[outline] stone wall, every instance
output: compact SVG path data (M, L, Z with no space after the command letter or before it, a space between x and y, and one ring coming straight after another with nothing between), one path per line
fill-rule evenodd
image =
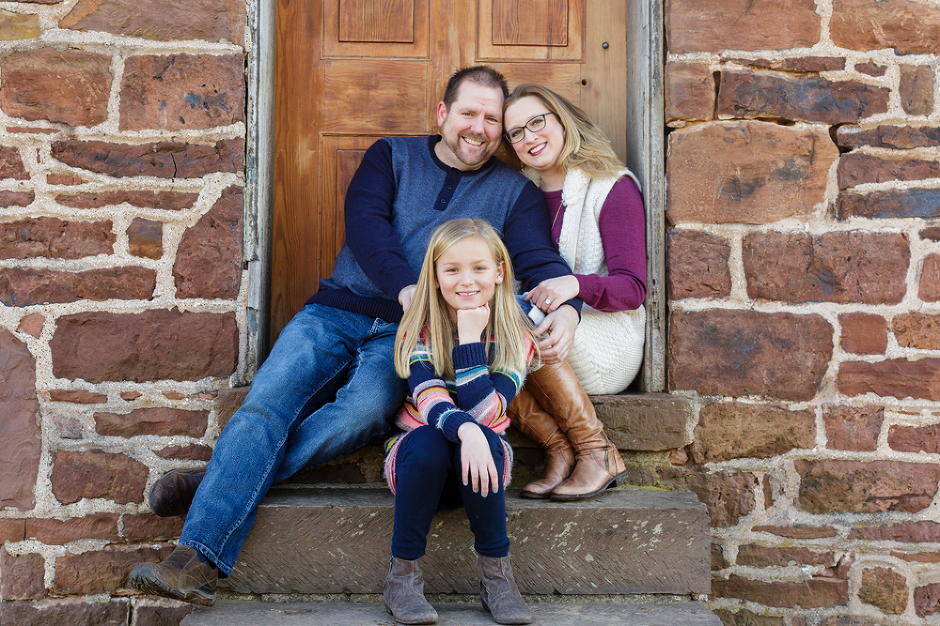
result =
M143 502L150 485L165 469L207 459L218 428L214 396L246 376L246 279L242 261L245 136L246 3L242 0L206 0L196 3L143 0L40 0L8 4L0 12L0 303L0 442L0 590L3 624L175 624L187 610L167 602L135 598L124 588L127 572L139 561L165 553L181 522L153 517Z
M691 396L696 418L688 437L695 442L672 457L672 466L660 471L658 480L693 488L709 506L713 527L713 607L727 626L856 626L940 623L940 243L940 112L937 100L937 71L940 64L940 5L906 0L670 0L666 1L668 162L668 289L670 301L668 376L671 391Z

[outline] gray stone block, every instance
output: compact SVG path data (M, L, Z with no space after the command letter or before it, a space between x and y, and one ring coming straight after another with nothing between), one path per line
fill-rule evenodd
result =
M707 594L710 590L710 550L707 511L691 493L617 488L596 499L570 503L524 500L511 490L507 495L507 519L515 577L524 594ZM257 519L232 576L223 583L237 593L381 593L388 565L395 499L386 489L274 489L259 507ZM478 576L472 536L463 510L440 512L433 523L423 563L427 593L478 593Z
M213 607L198 607L182 621L181 626L392 626L396 623L380 603L295 603L291 604L229 601L219 603ZM660 605L600 604L543 604L530 602L535 624L541 626L700 626L721 626L721 621L701 603L688 602ZM440 604L435 607L439 613L441 626L493 626L493 618L478 604Z

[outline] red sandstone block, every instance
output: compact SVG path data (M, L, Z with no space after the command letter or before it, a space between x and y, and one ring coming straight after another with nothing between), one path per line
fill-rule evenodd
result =
M667 123L678 120L713 120L716 94L716 84L711 70L707 65L697 64L671 63L666 66L665 81L665 119Z
M846 59L841 57L823 57L815 56L788 58L779 60L762 58L752 59L723 56L722 61L749 67L801 73L816 73L824 71L839 71L845 69Z
M0 596L4 602L15 600L34 600L39 599L45 595L44 572L44 559L41 554L31 553L18 556L10 555L5 548L0 547L0 571L4 574L0 578Z
M815 417L812 411L791 411L779 406L732 402L708 404L701 409L699 424L696 429L692 449L693 461L698 464L724 461L736 458L768 458L782 454L796 448L811 449L815 444Z
M128 438L142 435L202 437L208 425L208 411L195 411L176 409L165 407L139 408L126 414L103 413L94 413L96 432L102 435Z
M154 450L154 454L161 458L206 461L210 460L213 450L211 447L203 445L190 445L186 446L171 446Z
M109 453L98 450L91 450L86 452L73 452L61 451L53 453L53 467L51 476L52 490L57 499L64 504L70 504L85 498L101 498L113 500L121 505L131 502L142 503L144 497L143 492L149 472L145 465L125 455Z
M833 567L838 563L834 552L817 552L806 548L796 547L769 547L756 544L746 544L739 546L736 562L737 565L756 567L784 567L798 565L809 565L829 567Z
M79 554L67 554L57 559L53 588L56 592L68 594L83 594L110 593L126 587L127 576L136 565L142 562L161 561L173 551L171 547L161 549L143 548L135 550L107 549L100 551L90 551Z
M890 615L899 615L905 612L908 600L908 592L907 579L901 574L889 568L878 567L863 570L861 586L858 593L859 599L864 603L875 606L883 612Z
M836 135L838 145L842 147L860 147L867 146L906 149L922 147L934 147L940 145L940 128L933 126L902 126L884 125L864 130L854 126L845 125L838 128Z
M932 464L922 464L888 461L861 462L828 460L818 461L807 461L799 460L794 463L796 471L801 475L797 505L803 510L815 514L838 513L870 513L891 511L918 512L928 507L937 492L940 479L940 467Z
M766 582L751 580L734 575L725 580L712 580L712 594L717 597L736 598L769 606L794 608L800 607L805 609L843 605L848 604L848 582L844 580L829 580L815 579L800 583L784 582Z
M846 220L854 216L872 218L928 218L940 217L940 193L937 189L925 188L915 189L878 191L862 194L849 193L840 194L837 200L835 209L837 219Z
M50 343L54 376L62 378L80 378L95 383L107 380L132 380L138 382L153 380L199 380L206 377L220 378L228 376L234 371L238 352L238 331L234 314L194 313L182 312L174 309L146 311L138 314L84 313L63 316L58 319L56 332Z
M940 301L940 254L931 254L925 257L921 274L918 296L923 302L936 302Z
M2 392L2 443L0 447L0 507L14 507L21 511L31 510L35 504L35 493L42 451L41 447L42 435L38 420L39 402L36 393L36 363L27 346L8 330L0 328L0 388Z
M848 539L853 540L862 540L871 542L880 541L893 541L911 543L940 543L940 523L932 521L919 521L915 522L904 522L896 524L869 526L854 528L849 532Z
M750 513L756 505L755 493L758 483L756 475L746 472L723 472L705 473L705 469L698 465L685 468L666 467L658 469L663 482L680 489L694 492L700 501L707 506L711 525L720 527L735 526L740 518Z
M904 0L833 0L830 34L836 46L859 51L869 51L893 48L899 54L934 54L940 45L940 9L934 5Z
M735 612L729 610L719 609L712 612L720 619L723 626L787 626L783 617L774 617L759 615L745 609L741 609Z
M116 237L110 221L90 222L66 221L51 217L39 217L0 224L0 258L30 258L41 257L75 259L102 254L111 254Z
M928 315L920 313L897 314L892 321L892 331L901 347L905 347L926 350L940 350L940 315Z
M33 313L22 318L17 328L17 332L26 334L38 338L41 334L45 321L45 317L39 313Z
M239 45L244 44L244 28L246 20L246 4L233 0L201 0L198 4L178 3L142 2L135 0L81 0L59 24L60 28L82 31L97 31L161 41L186 40L226 41Z
M821 527L796 525L794 526L753 526L752 532L766 532L775 535L792 539L815 539L836 537L837 533L835 529L830 527Z
M725 49L744 50L767 50L809 47L819 41L821 26L815 3L810 0L756 0L749 2L742 0L669 0L665 7L666 35L669 52L676 54L686 52L712 52Z
M940 612L940 583L933 583L914 589L914 597L915 611L918 616L923 618Z
M698 231L671 229L667 232L667 253L668 285L670 301L686 298L721 298L730 296L731 286L731 279L728 261L730 254L730 245L727 240Z
M70 542L82 539L104 539L114 541L119 539L117 526L118 515L110 513L97 513L82 517L63 520L51 518L34 518L26 520L25 529L25 539L35 539L47 545L63 545Z
M854 312L839 315L839 322L842 328L841 339L841 346L844 351L856 354L884 354L887 348L888 339L887 332L887 321L881 315Z
M921 427L892 425L888 434L888 443L891 449L904 452L923 452L935 454L940 453L940 423L928 426Z
M57 626L61 625L76 626L117 626L129 623L130 605L126 599L113 598L109 601L88 601L71 599L62 599L46 600L42 602L18 601L0 604L0 619L5 624L12 624L16 626Z
M18 148L10 146L0 146L0 179L28 180L30 176L25 167Z
M178 298L235 299L238 295L242 270L242 221L244 194L242 187L233 186L224 190L215 205L193 226L186 230L179 245L173 272Z
M808 400L814 397L831 358L833 348L832 327L819 315L796 315L788 313L765 313L716 309L707 311L674 312L670 320L669 373L670 389L690 389L706 395L738 395L757 394L792 400Z
M37 50L19 51L10 54L0 60L3 78L0 88L0 108L6 114L32 121L42 119L74 126L93 126L103 123L107 118L107 107L111 83L110 56L74 50L59 51L49 48L42 48Z
M824 201L829 169L838 156L838 150L827 133L821 128L797 128L759 121L730 121L726 122L708 122L673 131L669 136L669 156L667 163L668 202L666 215L672 224L699 223L731 223L764 224L791 217L809 216L817 204Z
M894 181L907 181L937 178L940 174L940 162L929 160L911 159L907 160L889 159L871 155L851 153L843 155L840 159L838 169L838 181L840 190L866 183L878 183Z
M23 268L8 268L0 270L0 301L9 306L25 306L50 303L72 302L80 300L103 301L112 299L135 300L151 300L156 284L156 270L140 267L119 267L78 272L39 270Z
M117 177L140 176L153 176L163 178L197 178L208 174L220 172L239 172L243 169L245 143L242 139L220 140L213 145L188 144L169 142L162 142L137 145L112 143L100 141L77 141L73 140L54 142L51 151L53 158L71 166Z
M19 192L21 191L0 191L0 207L4 207L17 206L22 207L29 206L35 199L35 192L31 191Z
M823 414L827 438L827 449L834 450L873 451L877 449L877 441L880 434L884 418L884 408L877 406L856 407L846 406L826 406Z
M816 76L794 78L789 76L737 71L722 71L717 104L719 117L754 119L781 119L832 124L852 123L887 111L890 90L855 81L832 81Z
M875 63L862 63L854 65L854 69L859 72L870 76L877 77L884 76L887 71L887 67L879 65Z
M929 239L935 241L940 241L940 227L929 227L921 230L919 234L922 239Z
M744 240L742 254L748 295L752 298L797 303L818 301L843 303L898 304L906 293L905 281L911 254L908 236L902 233L871 233L860 231L840 231L821 234L768 232L749 235Z
M871 363L861 362L846 362L841 365L837 374L836 383L839 393L854 396L870 393L885 397L890 396L902 399L909 397L934 401L940 401L940 359L926 358L914 361L903 359L894 359Z
M936 70L929 66L913 66L901 65L900 70L899 92L901 97L901 104L904 111L910 115L927 115L932 111L934 103L934 95L933 97Z
M58 204L74 208L98 208L108 206L114 206L126 203L136 207L176 211L184 209L192 208L198 197L198 193L189 193L166 191L114 190L115 191L89 192L57 195L55 199Z
M120 95L120 130L139 130L154 129L167 130L198 129L230 125L245 120L245 75L244 62L241 55L196 55L181 54L162 56L132 56L126 60Z
M57 390L50 390L50 399L53 401L70 402L84 404L95 404L106 403L108 398L106 394L101 394L83 390Z
M127 229L129 253L135 256L153 259L160 259L163 254L162 236L163 232L163 223L151 221L141 218L135 218Z
M149 542L153 541L177 539L180 535L185 518L181 516L167 518L144 514L146 515L124 515L123 537L127 543Z
M194 606L189 604L173 606L160 606L141 604L134 606L134 621L131 623L135 626L177 626L185 616L193 611Z

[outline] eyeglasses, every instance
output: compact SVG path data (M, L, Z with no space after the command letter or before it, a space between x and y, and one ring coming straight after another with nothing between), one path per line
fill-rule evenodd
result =
M551 111L531 117L522 127L518 127L508 130L505 134L508 141L512 144L518 143L524 139L526 129L534 133L540 131L545 127L547 116L556 114Z

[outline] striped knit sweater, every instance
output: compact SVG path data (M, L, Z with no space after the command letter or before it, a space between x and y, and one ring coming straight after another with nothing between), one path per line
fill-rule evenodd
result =
M458 443L457 431L464 422L474 421L500 435L505 449L504 487L509 484L512 462L512 452L504 433L510 423L506 410L521 387L526 371L490 371L484 342L454 346L452 357L456 375L454 379L443 379L437 376L423 335L410 358L409 395L396 420L396 425L402 432L386 441L385 475L392 492L396 491L395 463L399 447L410 431L425 425L438 427L448 440ZM526 360L531 361L535 346L529 343Z

